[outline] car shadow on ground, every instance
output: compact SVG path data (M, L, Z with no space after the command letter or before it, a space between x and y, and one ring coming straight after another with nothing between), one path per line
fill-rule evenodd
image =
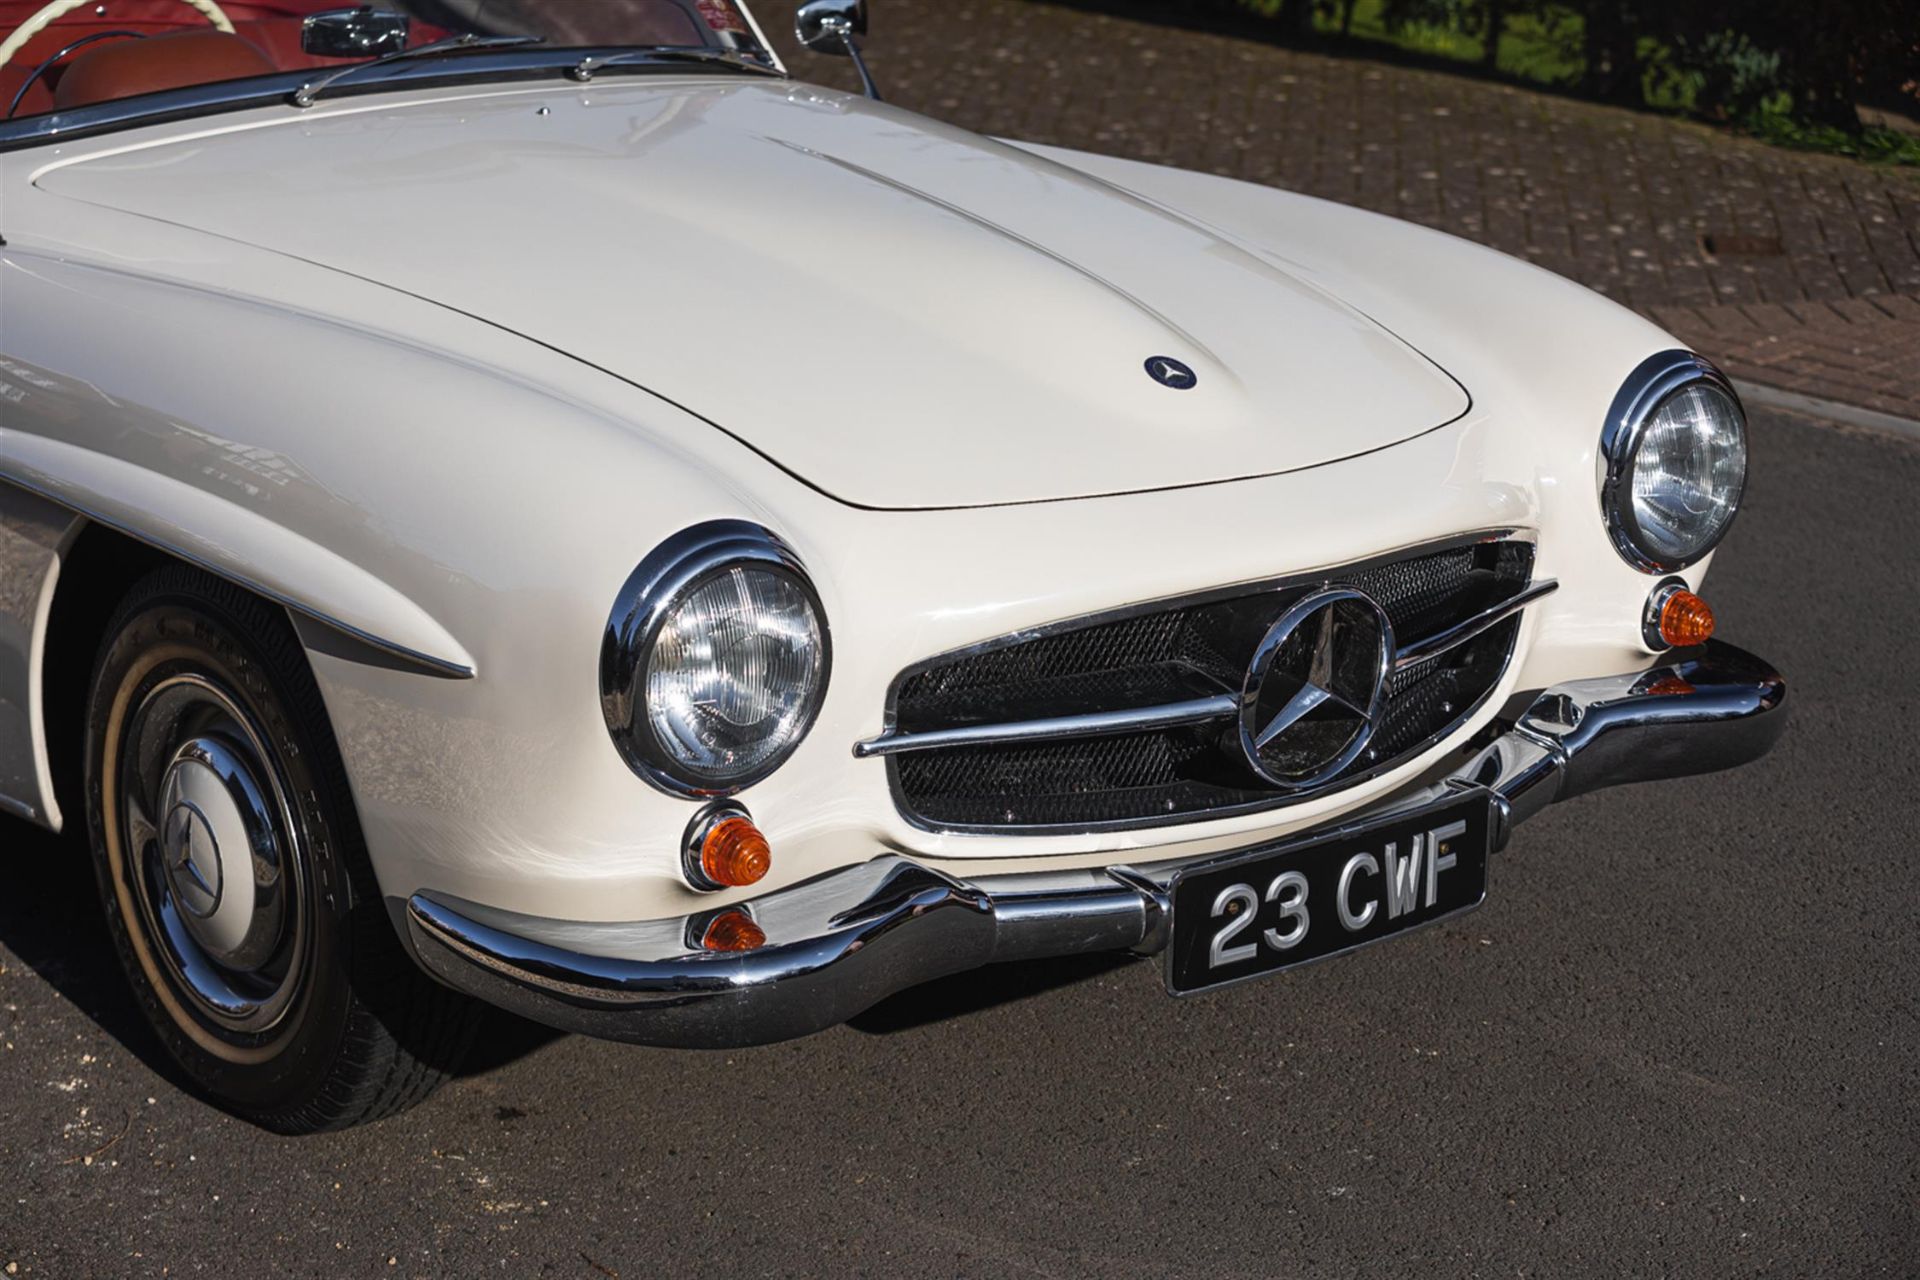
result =
M1128 952L1099 952L1055 958L1004 963L952 975L899 992L851 1019L848 1026L871 1035L892 1034L975 1013L1094 979L1142 959Z
M180 1088L190 1087L137 1006L121 968L98 899L89 852L83 838L56 836L9 817L0 817L0 862L9 878L9 891L0 897L0 945L152 1070ZM559 1038L559 1032L491 1010L455 1076L479 1075L507 1066Z
M164 1049L145 1021L124 979L100 908L88 851L82 839L49 834L10 817L0 817L0 856L10 888L0 899L0 943L21 963L35 972L66 1000L157 1071L177 1080Z
M0 857L12 886L0 899L0 945L150 1068L179 1087L187 1084L136 1004L122 972L99 903L86 841L72 835L56 836L9 817L0 817ZM953 1019L1095 979L1138 959L1124 952L1009 963L939 979L896 994L851 1020L850 1026L866 1035L885 1036ZM490 1012L456 1074L463 1078L494 1072L534 1053L561 1037L561 1033L498 1010Z

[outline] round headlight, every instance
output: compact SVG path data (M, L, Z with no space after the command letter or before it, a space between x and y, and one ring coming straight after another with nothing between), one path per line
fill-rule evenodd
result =
M608 728L631 766L645 779L677 795L729 795L767 776L791 754L810 728L824 694L831 659L828 632L820 602L790 548L766 529L739 521L716 521L684 531L655 551L632 575L611 617L602 652L601 693Z
M1600 500L1616 548L1630 563L1648 573L1669 573L1695 563L1714 549L1730 527L1743 497L1747 472L1747 445L1744 413L1730 383L1710 364L1689 352L1668 352L1646 361L1627 381L1610 412L1603 439L1604 474Z

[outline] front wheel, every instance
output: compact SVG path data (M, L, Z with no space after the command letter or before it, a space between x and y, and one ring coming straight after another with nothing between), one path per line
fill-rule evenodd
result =
M188 1077L223 1105L271 1129L292 1133L344 1127L405 1109L427 1096L456 1064L472 1034L479 1006L427 979L405 955L382 905L317 686L285 615L244 591L192 569L170 566L140 581L117 610L95 668L88 716L87 795L95 866L110 930L143 1011Z

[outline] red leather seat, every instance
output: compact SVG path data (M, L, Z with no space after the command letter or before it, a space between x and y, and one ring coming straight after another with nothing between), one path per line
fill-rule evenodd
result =
M53 95L56 109L72 108L176 88L270 74L277 68L255 45L237 36L206 29L176 32L144 39L114 42L81 54L63 71Z

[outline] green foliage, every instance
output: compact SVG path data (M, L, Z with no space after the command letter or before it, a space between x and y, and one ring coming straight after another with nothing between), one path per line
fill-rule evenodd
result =
M1828 125L1800 121L1789 110L1761 110L1741 121L1741 125L1756 136L1773 144L1797 149L1814 150L1853 157L1867 161L1920 167L1920 136L1875 126L1863 127L1857 134Z
M1407 5L1397 9L1393 0L1354 0L1349 33L1355 39L1379 41L1426 55L1473 63L1484 62L1486 23L1477 19L1470 23L1455 0L1420 0L1418 12ZM1560 87L1575 84L1581 72L1577 15L1549 6L1514 5L1507 10L1498 50L1497 70L1521 79ZM1341 10L1338 0L1322 5L1316 13L1316 29L1327 36L1339 34Z
M1312 27L1321 37L1380 43L1424 57L1472 64L1518 80L1574 90L1597 99L1687 114L1732 125L1773 143L1902 164L1920 164L1920 139L1896 131L1862 127L1854 103L1866 100L1912 111L1918 105L1911 82L1920 77L1920 28L1910 0L1829 0L1809 6L1804 0L1210 0L1245 13L1288 18L1296 35L1302 13L1310 6Z
M1667 43L1643 37L1638 44L1645 102L1655 108L1739 120L1763 111L1791 111L1791 94L1786 90L1779 53L1760 49L1745 35L1721 31L1694 38L1682 37Z

